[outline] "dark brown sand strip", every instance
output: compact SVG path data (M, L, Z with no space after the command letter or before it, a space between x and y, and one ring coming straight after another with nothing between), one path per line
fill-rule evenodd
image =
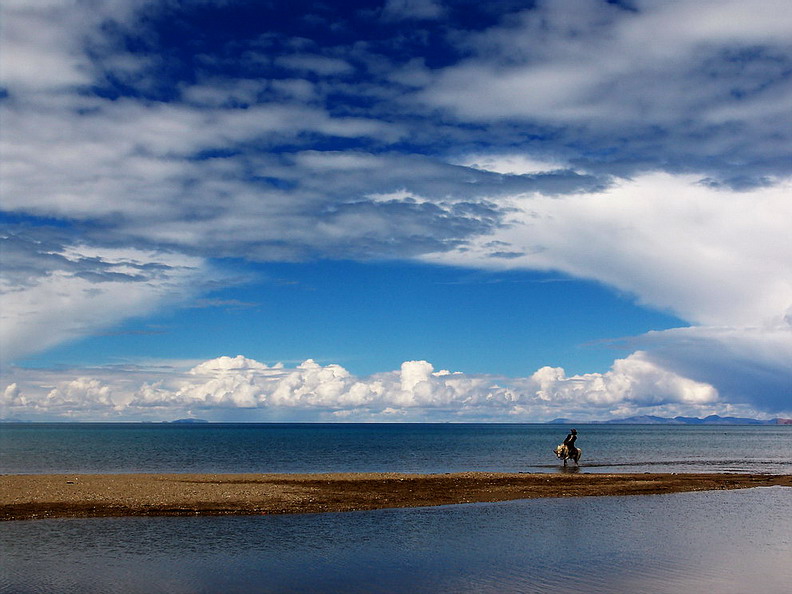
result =
M731 474L541 474L468 472L463 473L423 475L388 473L320 474L156 474L56 475L0 475L0 520L70 517L220 515L311 513L428 506L550 497L658 494L778 485L792 487L792 475Z

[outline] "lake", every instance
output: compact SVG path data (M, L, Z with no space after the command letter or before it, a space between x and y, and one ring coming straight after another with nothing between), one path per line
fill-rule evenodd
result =
M588 592L788 592L792 577L792 492L786 487L622 497L569 498L333 514L279 516L56 519L0 523L0 592L170 592ZM397 471L425 473L461 471L563 472L551 451L570 427L554 425L464 424L324 425L8 424L0 426L0 468L3 473L225 472L287 472ZM672 426L578 425L578 444L584 451L579 472L792 472L792 426Z

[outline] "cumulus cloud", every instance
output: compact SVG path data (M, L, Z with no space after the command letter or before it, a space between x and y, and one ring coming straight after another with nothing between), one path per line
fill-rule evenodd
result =
M663 332L654 332L633 341L649 351L651 359L678 373L716 386L734 401L778 407L789 400L792 381L792 330L789 313L792 303L792 260L788 246L788 230L792 217L789 179L772 186L738 193L719 191L691 176L651 174L620 183L599 193L552 198L535 195L514 200L512 215L491 234L482 236L464 248L426 257L433 262L494 269L523 268L562 271L573 276L592 279L620 289L650 307L670 311L696 326ZM498 257L506 251L510 258Z
M405 361L399 370L359 378L337 364L322 365L309 359L295 368L265 364L242 356L218 358L201 363L186 371L152 371L159 379L133 384L146 377L146 371L103 370L98 378L57 379L57 372L16 369L12 373L14 381L6 387L3 408L5 415L28 418L54 415L89 418L161 419L188 413L213 418L244 420L354 419L375 420L428 418L449 420L480 419L520 421L544 421L561 416L589 420L636 414L681 414L698 415L735 413L768 415L749 406L738 408L721 400L717 390L710 385L684 377L661 367L641 351L616 361L609 372L567 376L562 368L543 367L527 378L510 378L437 370L427 361Z
M567 377L562 368L543 367L530 377L538 386L537 397L549 401L567 401L577 404L586 403L613 406L630 402L643 406L660 405L672 402L687 404L704 404L717 401L718 392L710 385L694 381L663 369L648 360L645 353L639 351L625 359L616 360L611 371L601 374L587 374Z
M633 340L649 350L648 356L659 365L700 381L717 385L720 395L728 401L771 410L781 410L789 407L792 396L792 328L787 322L773 326L757 327L700 327L680 328L659 332L655 331Z
M83 415L86 411L99 410L116 407L110 396L110 388L98 380L90 378L77 378L51 390L47 395L46 401L38 405L48 412L58 412L62 414L71 415L76 411Z

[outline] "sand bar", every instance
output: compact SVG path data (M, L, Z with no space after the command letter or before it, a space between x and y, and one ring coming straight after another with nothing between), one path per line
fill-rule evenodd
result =
M128 474L0 475L0 520L14 520L63 517L218 515L312 513L412 507L550 497L658 494L692 491L734 489L777 485L792 487L792 475L740 474L682 474L660 473L628 474L549 474L468 472L443 474L356 473L348 474Z

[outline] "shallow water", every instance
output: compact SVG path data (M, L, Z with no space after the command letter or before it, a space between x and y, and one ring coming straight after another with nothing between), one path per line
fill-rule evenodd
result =
M317 515L235 517L67 519L0 523L1 592L473 592L625 592L646 593L715 591L723 593L755 591L771 593L789 592L792 574L792 496L788 487L648 496L575 498Z
M233 424L187 425L159 424L0 424L0 473L235 472L333 472L390 471L423 473L465 471L537 472L560 469L552 450L565 437L568 426L536 424ZM578 445L584 450L580 468L585 472L745 472L792 473L792 426L701 426L579 425Z

